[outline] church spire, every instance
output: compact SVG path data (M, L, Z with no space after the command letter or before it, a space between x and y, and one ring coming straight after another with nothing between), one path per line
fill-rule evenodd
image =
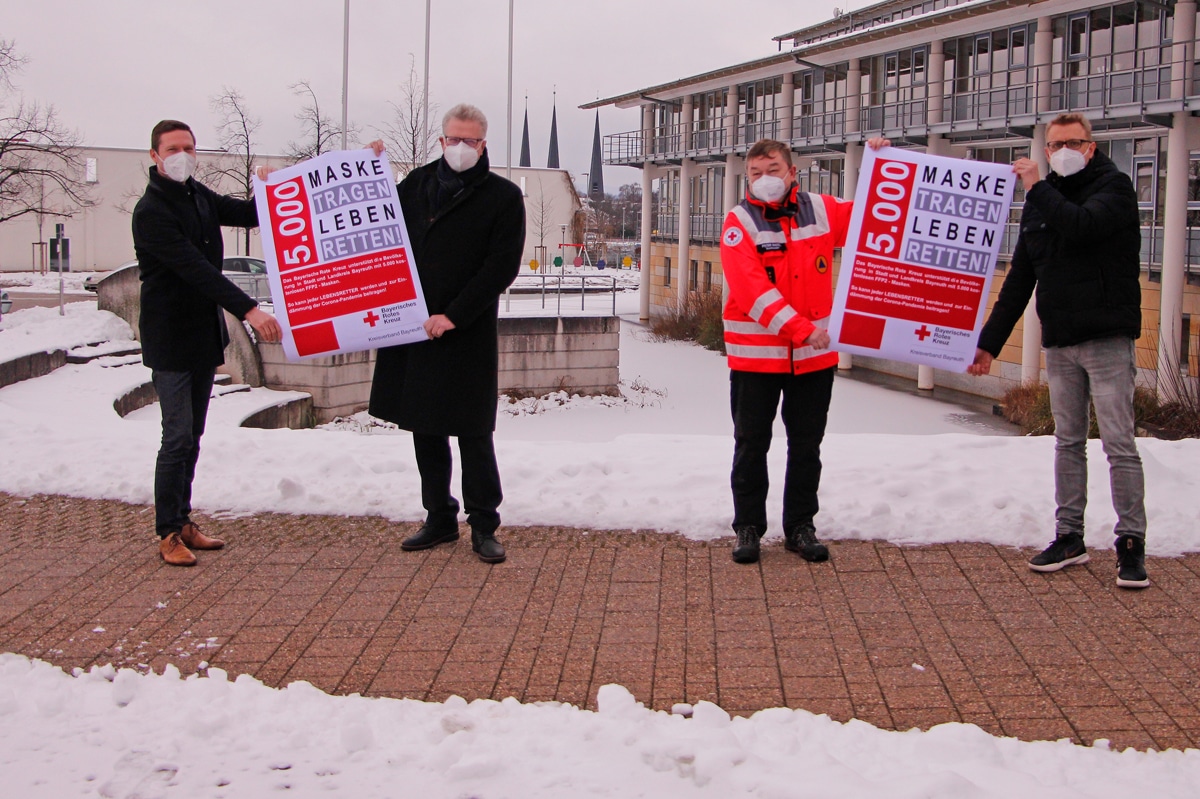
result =
M601 150L601 139L598 109L596 113L589 179L587 194L592 200L600 200L604 197L603 166Z
M547 164L547 168L556 169L560 169L556 113L556 90L554 93L554 101L552 113L552 120Z
M528 113L528 99L526 95L526 104L524 116L524 125L520 153L519 166L527 168L531 166Z

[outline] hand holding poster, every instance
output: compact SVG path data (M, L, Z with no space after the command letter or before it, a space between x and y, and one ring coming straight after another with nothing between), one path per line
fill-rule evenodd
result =
M369 150L332 152L270 174L265 182L255 179L255 196L275 313L283 330L283 346L289 359L367 350L428 339L422 325L428 316L390 168Z
M855 207L842 259L829 331L833 349L927 365L962 373L972 362L1016 180L1010 165L949 158L889 148L866 149L856 193Z

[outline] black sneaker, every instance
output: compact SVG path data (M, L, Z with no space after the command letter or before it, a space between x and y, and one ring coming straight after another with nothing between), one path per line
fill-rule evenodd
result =
M1030 569L1039 572L1054 572L1071 565L1087 563L1090 559L1085 547L1082 535L1075 533L1071 533L1063 535L1059 535L1045 550L1031 558L1028 564Z
M797 525L785 531L785 548L790 551L797 552L804 560L812 562L823 562L829 559L829 549L817 539L815 527L811 523Z
M746 525L737 527L734 530L736 537L736 543L732 551L733 562L746 564L758 562L760 554L760 539L763 533L757 527Z
M1133 535L1123 535L1118 538L1116 543L1118 572L1117 585L1123 588L1144 588L1150 585L1144 565L1144 539Z

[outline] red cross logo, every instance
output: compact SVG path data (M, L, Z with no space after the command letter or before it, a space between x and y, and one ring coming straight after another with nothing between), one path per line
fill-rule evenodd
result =
M374 311L369 311L367 315L362 320L367 323L373 328L380 319L380 317L375 314Z
M920 340L922 342L928 337L932 335L932 331L928 330L928 329L924 324L914 333Z

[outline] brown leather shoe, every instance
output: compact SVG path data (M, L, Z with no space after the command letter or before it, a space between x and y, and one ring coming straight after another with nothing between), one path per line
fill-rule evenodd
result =
M198 560L183 542L179 533L172 533L161 539L159 547L162 559L169 565L180 566L194 566Z
M202 533L197 525L190 522L185 524L180 532L180 536L184 544L189 548L195 550L217 550L223 548L225 544L223 540L207 536Z

